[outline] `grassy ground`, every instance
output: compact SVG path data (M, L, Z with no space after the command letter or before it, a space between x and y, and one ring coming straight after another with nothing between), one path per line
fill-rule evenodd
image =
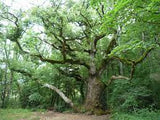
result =
M35 117L32 117L34 113L29 110L25 109L0 109L0 120L27 120L25 119L30 120L39 120L39 118L34 116Z
M105 116L95 116L93 115L91 116L83 114L65 113L48 112L40 111L32 112L31 110L23 109L0 109L0 120L83 120L81 119L85 120L160 120L160 111L154 112L155 111L144 110L140 110L135 112L131 114L124 113L120 113L118 112L111 115ZM109 118L109 116L113 116L110 119Z
M31 110L21 109L0 109L0 120L109 120L109 115L98 116L94 115L90 115L74 113L61 113L50 111L46 111L44 112L40 111L32 112Z

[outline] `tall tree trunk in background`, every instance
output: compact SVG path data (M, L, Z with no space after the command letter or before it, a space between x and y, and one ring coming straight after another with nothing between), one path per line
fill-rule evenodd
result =
M14 73L13 75L13 71L10 71L10 79L8 87L8 94L7 99L9 100L12 88L13 79Z
M81 99L81 103L84 103L85 97L84 88L84 84L86 83L82 82L81 81L80 88Z
M8 96L7 91L8 93L7 85L8 87L7 78L8 80L7 75L7 73L8 67L6 63L4 74L4 78L3 85L1 98L2 102L2 106L0 107L5 108L7 107L7 94Z
M124 74L123 71L123 66L122 62L119 61L119 75L123 75Z
M1 107L4 108L6 108L6 99L7 87L7 83L6 78L3 82L3 86L1 96L2 103Z

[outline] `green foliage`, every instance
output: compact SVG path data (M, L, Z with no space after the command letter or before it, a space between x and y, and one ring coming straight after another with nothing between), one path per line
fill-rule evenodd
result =
M130 83L130 81L123 80L115 81L114 85L113 90L111 93L110 104L113 108L119 109L124 111L131 111L135 109L136 108L142 108L146 106L144 105L147 105L149 101L145 101L145 97L147 100L151 95L151 91L146 88L146 87L140 85L142 84L139 84L140 79L136 80L134 78L134 83ZM152 104L151 102L150 104Z
M20 100L22 108L27 108L27 107L31 108L31 107L35 108L33 107L38 107L43 101L42 102L43 98L42 95L37 91L39 90L38 86L35 85L35 83L31 83L26 85L25 84L22 86L22 90L20 96Z
M160 114L159 111L155 111L157 112L151 110L151 111L147 109L141 109L143 110L139 110L131 114L130 112L130 114L124 113L118 113L118 112L113 114L111 118L113 120L157 120L160 118Z
M109 90L110 94L108 100L109 98L109 104L110 104L112 108L127 112L132 111L136 108L142 109L143 108L148 108L153 107L155 110L155 108L159 108L159 96L157 92L155 91L159 91L160 87L159 86L159 77L157 73L159 73L159 69L157 65L159 63L157 60L157 52L153 53L149 55L151 56L144 61L144 62L137 66L133 79L128 81L129 80L122 80L124 79L114 81L110 87ZM159 51L159 49L156 50Z
M42 96L38 93L35 92L29 96L29 102L35 105L36 104L41 102L42 100Z
M10 26L8 27L7 36L6 34L7 39L9 39L14 42L16 42L16 40L20 38L23 31L22 27L19 27L19 28L15 30L15 27Z
M126 58L133 60L137 60L142 53L142 51L146 51L146 50L151 48L156 45L149 43L142 42L144 41L134 40L136 41L129 41L129 42L119 46L115 47L109 55L110 57L115 56L119 56L120 58L124 58L128 59Z

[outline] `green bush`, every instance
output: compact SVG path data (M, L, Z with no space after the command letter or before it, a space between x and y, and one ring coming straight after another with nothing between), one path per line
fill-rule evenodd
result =
M112 108L122 110L120 111L130 112L137 108L141 108L150 107L148 106L152 105L152 101L149 101L151 100L147 98L151 98L151 92L146 86L142 86L139 82L139 84L137 83L141 80L139 79L133 79L133 80L132 84L130 81L124 80L118 80L113 83L112 90L109 96L109 104L110 104Z
M36 92L34 93L29 96L29 100L30 106L36 106L40 105L41 102L43 98L39 93Z
M117 112L113 114L112 115L111 120L160 120L160 111L155 111L157 112L146 109L140 109L142 110L137 110L131 113L121 113Z

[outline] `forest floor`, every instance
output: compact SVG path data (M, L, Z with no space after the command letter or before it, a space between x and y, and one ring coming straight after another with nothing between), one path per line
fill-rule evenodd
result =
M68 112L62 113L51 111L47 111L43 109L39 109L35 111L36 110L24 109L0 109L0 120L160 120L160 111L151 111L147 109L142 109L134 113L124 113L122 112L112 113L112 116L111 114L99 116L94 115L90 115L77 113L72 113ZM33 112L34 111L36 112Z
M60 113L54 112L48 111L50 112L44 112L46 113L40 112L38 112L34 113L33 117L39 117L39 120L109 120L109 115L104 115L100 116L92 115L81 114L71 113ZM21 120L23 120L22 118Z
M0 120L110 120L109 117L109 115L95 116L97 115L91 115L76 113L72 113L68 112L62 113L51 111L40 110L38 111L33 112L33 111L26 109L0 109Z

